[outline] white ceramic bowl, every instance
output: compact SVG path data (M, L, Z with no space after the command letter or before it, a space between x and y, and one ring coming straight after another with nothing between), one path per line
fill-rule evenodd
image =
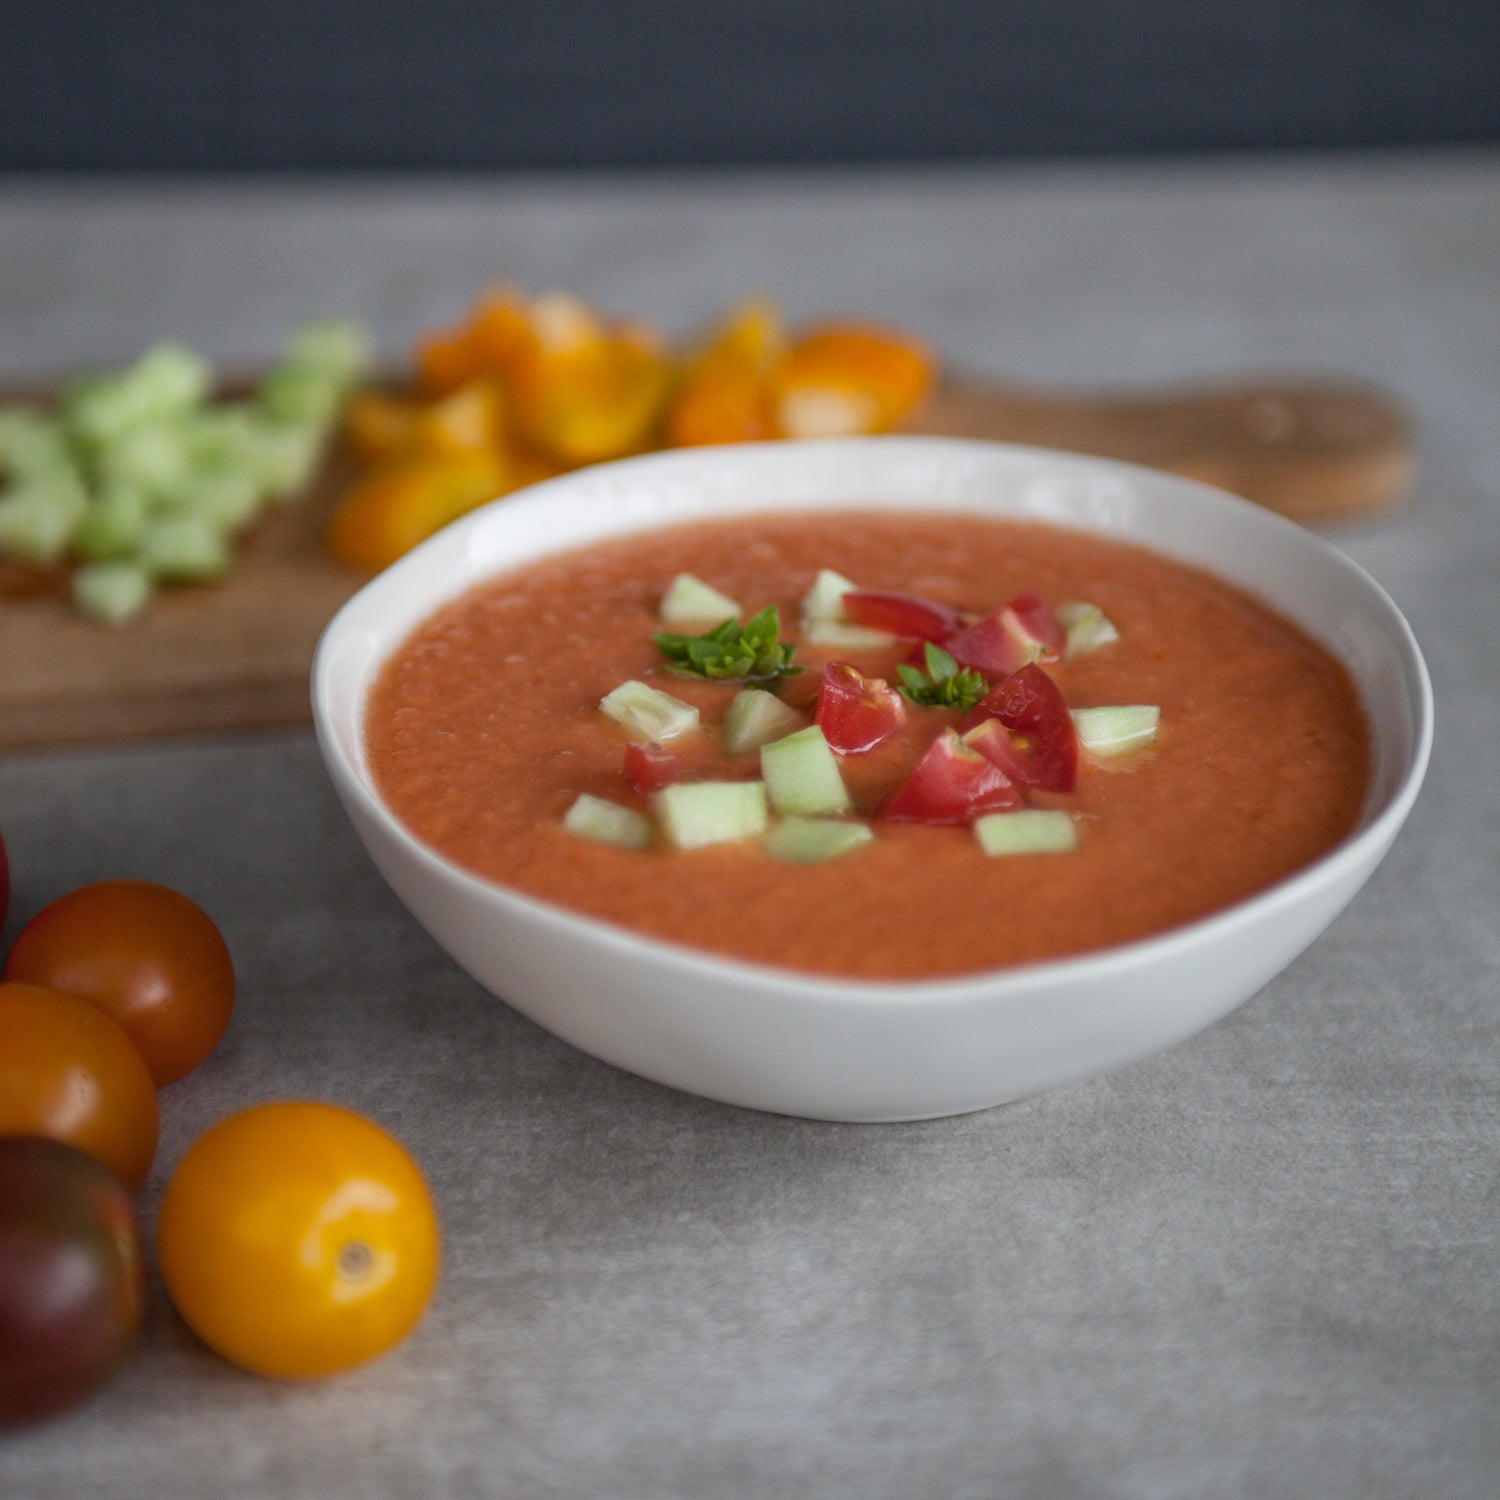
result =
M651 1079L732 1104L850 1122L919 1118L976 1110L1107 1070L1182 1040L1249 998L1318 936L1377 867L1415 800L1428 760L1433 709L1427 672L1409 628L1385 593L1341 553L1312 534L1244 501L1159 472L1050 451L947 439L886 438L677 451L584 470L492 504L457 522L369 583L334 618L318 647L312 686L317 735L336 789L369 853L398 896L448 953L488 990L580 1049ZM690 951L582 917L470 876L413 838L379 800L364 758L360 725L367 690L382 663L424 617L477 582L544 554L663 524L746 512L850 508L924 508L1041 520L1145 544L1242 585L1306 628L1349 666L1370 717L1375 750L1372 786L1358 831L1316 864L1247 901L1166 934L1087 956L953 979L880 983L804 976Z

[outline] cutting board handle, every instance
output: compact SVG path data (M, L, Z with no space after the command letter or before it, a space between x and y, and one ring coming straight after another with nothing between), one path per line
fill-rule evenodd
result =
M1415 472L1415 436L1410 414L1393 396L1371 385L1342 379L1272 378L1215 386L1076 395L1036 391L957 375L949 379L909 430L1028 443L1111 457L1168 470L1216 485L1302 522L1354 518L1386 512L1409 499Z

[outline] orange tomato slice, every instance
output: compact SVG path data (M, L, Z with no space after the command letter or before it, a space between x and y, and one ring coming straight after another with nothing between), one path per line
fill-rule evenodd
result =
M517 427L526 441L565 468L616 458L646 449L656 434L668 385L670 364L654 333L634 325L608 328L578 300L555 293L532 304L534 343L519 356L511 388Z
M345 411L343 425L345 442L353 458L362 465L374 464L389 458L410 446L416 421L424 409L423 403L373 390L366 390L352 397Z
M765 376L785 349L785 333L775 308L763 299L740 304L720 323L708 341L691 358L669 405L665 422L665 439L670 446L692 446L763 439L773 435L765 388Z
M503 455L506 445L504 392L493 379L475 378L439 400L420 409L413 420L409 440L410 447L419 452L435 456L489 453Z
M768 383L772 419L778 435L796 438L829 437L889 431L914 411L928 394L934 378L934 360L925 347L917 342L871 326L833 322L813 329L798 338L772 371Z
M505 463L491 450L398 460L369 472L352 486L331 518L326 538L327 549L339 562L358 570L379 571L459 516L511 488L514 482Z

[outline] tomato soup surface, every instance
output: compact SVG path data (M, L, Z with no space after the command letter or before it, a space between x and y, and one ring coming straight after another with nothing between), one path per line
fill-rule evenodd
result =
M1222 581L1139 548L1047 526L960 516L869 511L744 517L657 530L544 559L479 586L423 623L385 665L368 698L364 729L368 759L381 797L416 837L474 874L554 904L669 941L774 966L875 979L954 975L1093 950L1159 932L1236 902L1310 863L1353 831L1369 778L1369 734L1353 684L1343 667L1292 624ZM568 833L561 818L582 792L643 809L621 773L626 735L598 709L600 698L628 679L640 679L700 708L704 729L674 743L690 779L757 779L758 756L725 754L717 726L738 686L671 676L653 642L658 604L676 574L690 572L753 611L778 605L785 638L797 639L800 601L820 568L833 568L865 588L898 589L984 612L1029 589L1051 604L1087 599L1116 623L1120 639L1090 655L1045 666L1071 708L1134 703L1161 707L1157 746L1105 767L1084 763L1073 793L1027 793L1033 805L1073 811L1081 838L1073 853L986 857L969 829L875 820L875 840L845 857L811 865L778 862L750 841L691 850L628 850ZM903 740L840 762L859 811L872 814L939 725L959 721L950 710L912 708ZM824 661L841 658L886 676L911 648L855 653L799 646L796 661L807 670L783 683L782 697L811 714Z

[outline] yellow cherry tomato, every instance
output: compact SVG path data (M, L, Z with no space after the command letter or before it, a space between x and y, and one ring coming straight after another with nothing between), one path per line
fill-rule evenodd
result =
M400 1144L365 1117L328 1104L293 1100L252 1108L221 1121L197 1140L182 1159L164 1194L158 1218L157 1249L162 1278L179 1313L204 1342L233 1363L254 1372L283 1379L318 1378L348 1369L388 1350L415 1326L430 1299L439 1266L439 1234L434 1208L420 1172Z

